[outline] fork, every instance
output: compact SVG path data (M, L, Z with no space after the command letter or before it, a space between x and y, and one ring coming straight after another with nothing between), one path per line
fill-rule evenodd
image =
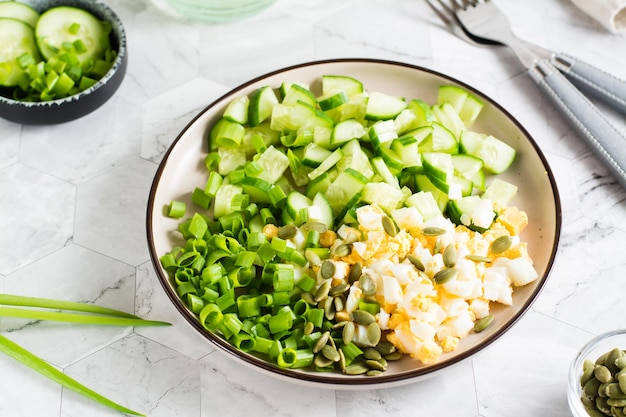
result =
M593 66L562 53L555 53L520 39L512 32L508 19L490 0L447 0L451 5L446 5L445 0L426 0L452 31L456 32L463 31L462 37L476 43L496 42L510 47L527 70L532 79L585 140L594 152L606 165L622 186L626 188L626 138L612 126L597 108L582 94L581 90L601 99L626 114L626 82L619 79Z

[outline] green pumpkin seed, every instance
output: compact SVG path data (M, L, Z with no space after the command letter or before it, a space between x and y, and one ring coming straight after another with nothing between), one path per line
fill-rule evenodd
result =
M465 256L466 259L471 260L475 262L480 262L489 263L493 261L489 258L485 256L475 255L470 254Z
M620 389L624 392L626 392L626 374L622 374L617 377L617 379Z
M317 300L316 302L314 295L308 292L303 292L301 295L301 299L302 299L310 305L315 305L317 304Z
M421 231L423 235L428 236L438 236L442 235L446 233L446 230L442 228L436 227L426 227L421 230Z
M327 331L322 334L315 344L313 348L313 353L317 353L320 352L323 347L327 344L329 339L330 339L330 333Z
M363 354L364 358L374 360L378 360L382 359L382 355L379 351L372 347L368 347L363 349Z
M307 321L303 329L304 336L305 335L310 335L314 331L314 327L315 327L313 323L309 321Z
M340 370L341 368L342 372L345 370L346 366L346 362L345 355L342 349L340 348L339 347L338 351L340 359L339 360Z
M474 332L479 333L483 331L493 322L494 318L494 316L490 314L476 321L474 325Z
M600 387L599 385L597 396L598 395L601 397L607 397L607 393L606 389L611 382L612 384L611 380L610 382L600 383Z
M349 276L349 283L351 284L355 282L360 279L362 272L362 267L361 263L355 263L351 268Z
M613 382L611 383L610 383L606 386L605 391L606 395L610 398L619 399L626 399L626 393L623 392L617 382Z
M316 221L308 221L301 226L301 229L306 232L307 231L314 230L320 233L324 233L328 230L326 225L324 223Z
M336 271L336 267L333 261L327 260L326 260L322 262L320 269L320 273L322 278L325 279L329 279L333 277Z
M445 249L443 253L443 262L446 267L451 268L455 266L457 261L457 251L455 246L453 245L448 245Z
M607 398L597 397L595 403L595 407L601 412L606 414L607 413L611 414L610 413L610 407L608 404L608 400Z
M338 362L340 358L338 352L336 348L328 344L323 346L320 352L323 356L330 360L334 362Z
M617 348L613 348L609 353L606 359L605 367L606 366L613 373L618 371L619 370L617 366L615 365L615 361L620 358L625 356L624 352L621 349Z
M360 276L359 283L360 288L364 295L368 296L372 296L376 294L377 290L377 286L375 280L369 273L365 273Z
M331 366L335 362L323 355L324 354L318 353L314 358L314 365L317 367L321 368L325 368Z
M603 383L605 382L609 382L612 378L612 376L611 372L606 366L602 365L599 365L595 367L594 372L594 377L598 380Z
M409 254L407 257L408 260L420 271L425 271L425 267L421 260L415 255L413 254Z
M346 345L352 342L354 337L356 328L354 323L352 322L346 322L346 323L343 328L342 335L342 340L345 345Z
M583 391L585 395L590 396L594 396L598 395L601 383L597 380L594 378L592 378L588 381L587 381L583 387Z
M384 359L385 359L388 361L394 361L399 360L404 356L402 352L398 350L395 350L394 352L384 355Z
M354 310L351 315L354 322L361 325L368 325L375 322L376 318L370 313L364 310Z
M388 235L392 237L396 236L398 232L398 229L394 221L387 216L383 216L381 220L383 228Z
M386 369L386 367L382 364L379 362L375 360L368 359L364 361L365 365L369 367L371 369L381 371L385 371Z
M329 292L329 295L334 297L344 293L349 290L350 287L351 286L345 283L341 283L341 284L331 288Z
M366 375L372 377L374 377L382 375L383 373L382 371L374 369L370 369L370 370L366 372Z
M356 362L358 363L353 363L345 367L346 368L342 371L346 374L349 375L361 375L367 373L370 369L366 366L364 364L360 363Z
M504 252L509 249L512 245L513 241L511 237L507 235L504 235L497 238L491 243L490 248L490 252L496 254L500 254Z
M334 299L331 297L327 297L324 302L324 310L326 319L330 320L332 321L335 317L336 312L334 303Z
M298 229L296 226L292 225L284 225L286 226L281 226L278 230L278 237L282 239L291 239L297 235Z
M610 352L606 352L597 358L595 364L598 365L604 365L606 362L606 360Z
M321 265L321 259L318 254L310 250L306 250L304 254L305 254L305 258L308 260L311 265L312 266L316 266L316 267Z
M373 322L368 325L366 333L366 336L370 346L376 346L380 341L382 334L382 332L379 325L375 322Z
M608 398L610 399L606 399L606 404L609 406L615 407L619 407L621 408L626 407L626 399L614 399Z
M339 244L338 246L334 247L331 250L331 254L336 257L340 257L339 258L348 256L350 253L350 249L349 245L345 244Z
M324 281L318 288L315 293L314 300L319 303L319 302L327 297L331 286L331 282L329 281Z
M343 296L337 296L333 298L334 307L335 311L341 311L344 309L345 305L345 300Z
M437 239L433 248L433 254L436 254L441 252L441 241L438 239Z
M626 415L623 410L622 407L611 407L610 413L611 413L610 415L614 417L626 417Z
M396 347L390 342L388 341L382 341L374 347L381 355L388 355L396 351Z
M446 268L448 269L443 269L439 271L434 275L433 279L434 283L440 285L450 281L450 280L455 279L458 274L458 270L454 268Z
M594 369L595 369L595 365L591 360L587 359L585 359L583 363L583 372L580 378L580 385L583 386L589 379L593 377Z
M623 357L617 358L614 362L615 366L620 369L622 369L626 368L626 356L621 356Z

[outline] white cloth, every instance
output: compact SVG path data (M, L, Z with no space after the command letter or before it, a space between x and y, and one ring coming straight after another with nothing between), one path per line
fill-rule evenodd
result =
M602 24L605 28L614 33L626 31L626 0L572 0L573 3L590 16Z

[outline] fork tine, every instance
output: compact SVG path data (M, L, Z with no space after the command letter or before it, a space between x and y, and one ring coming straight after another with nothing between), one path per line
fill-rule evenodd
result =
M464 31L458 22L455 16L455 12L461 8L457 0L450 0L452 7L442 0L426 0L427 3L435 13L445 24L451 32L472 45L480 45L471 39ZM460 0L464 2L468 0Z

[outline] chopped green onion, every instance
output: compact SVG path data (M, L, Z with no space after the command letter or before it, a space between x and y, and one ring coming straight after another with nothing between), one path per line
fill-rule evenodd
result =
M81 25L79 23L75 22L73 22L68 28L68 32L71 34L77 34L80 29Z
M184 216L186 211L186 205L184 202L176 201L172 200L170 203L167 214L169 217L176 218L180 218Z

